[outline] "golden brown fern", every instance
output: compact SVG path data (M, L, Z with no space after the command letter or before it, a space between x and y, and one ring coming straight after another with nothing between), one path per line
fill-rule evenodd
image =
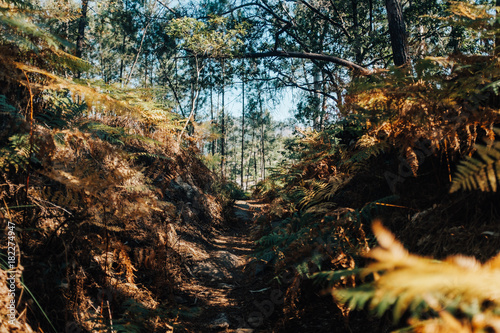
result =
M450 332L454 331L475 332L482 322L496 326L500 320L500 254L484 264L480 263L473 258L458 255L450 257L443 261L426 258L410 254L380 222L374 222L373 229L380 245L368 253L368 257L375 261L361 271L361 277L375 276L375 281L350 289L333 290L333 295L341 303L348 304L350 308L368 308L376 314L381 315L391 310L395 321L399 321L404 313L410 312L413 319L412 324L419 332L429 332L435 329L440 332Z

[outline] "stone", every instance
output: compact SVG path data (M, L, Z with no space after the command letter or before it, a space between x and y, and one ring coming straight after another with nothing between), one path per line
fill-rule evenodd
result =
M230 324L226 314L224 313L222 313L213 320L210 326L214 328L229 328Z

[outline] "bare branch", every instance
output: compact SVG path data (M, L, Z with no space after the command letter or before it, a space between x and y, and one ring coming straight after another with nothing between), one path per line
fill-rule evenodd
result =
M243 58L247 58L251 59L258 58L279 57L288 58L296 58L314 60L324 61L332 63L349 68L353 70L359 71L361 75L369 75L373 72L365 68L348 60L342 59L334 56L314 53L302 52L291 52L275 50L276 51L271 51L259 53L251 53L243 54L238 57Z

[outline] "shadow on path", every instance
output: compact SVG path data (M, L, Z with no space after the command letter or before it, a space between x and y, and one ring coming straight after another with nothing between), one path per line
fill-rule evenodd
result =
M239 200L235 202L234 211L237 223L229 230L216 234L207 235L210 244L201 244L194 241L180 240L177 251L190 260L186 261L186 268L190 275L190 279L181 283L180 294L176 296L176 301L188 309L197 309L197 314L190 321L182 320L182 325L189 332L230 332L247 333L266 332L261 327L263 322L262 318L253 318L250 314L255 311L255 296L268 289L263 288L265 282L248 272L248 257L252 252L253 242L250 238L250 228L253 222L255 213L259 211L262 205L255 201L250 200L246 201Z

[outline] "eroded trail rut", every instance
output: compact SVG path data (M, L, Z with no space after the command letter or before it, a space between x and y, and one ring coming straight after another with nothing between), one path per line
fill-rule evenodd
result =
M254 276L254 272L250 271L247 266L248 258L252 251L253 242L250 238L250 229L255 212L259 211L259 204L253 201L236 201L234 209L236 223L228 230L218 233L208 235L206 245L183 239L179 240L177 250L188 259L185 264L190 276L189 280L182 282L181 289L182 294L176 297L178 302L191 309L195 308L200 311L193 316L191 320L182 320L184 327L191 332L236 332L241 333L264 332L263 323L265 319L263 315L259 316L255 308L257 294L263 291L264 282Z

